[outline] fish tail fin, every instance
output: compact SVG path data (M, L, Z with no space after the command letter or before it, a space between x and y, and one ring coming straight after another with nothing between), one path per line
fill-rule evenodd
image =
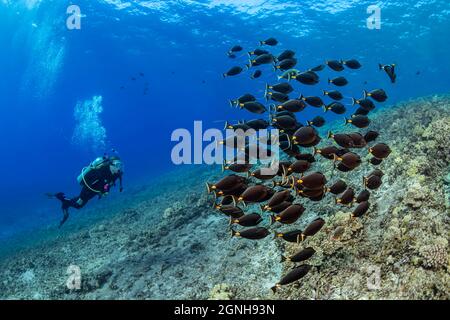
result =
M363 90L363 95L365 100L368 96L368 92L365 90Z
M314 145L313 150L313 154L314 156L318 154L320 152L318 150Z
M272 225L276 222L276 218L275 215L271 215L270 217L271 221L271 225Z
M276 285L272 287L271 288L271 289L274 295L275 294L276 294L277 289L277 285Z
M247 55L250 60L251 57L251 52L247 52Z
M228 129L228 128L230 124L229 125L228 121L225 121L224 128L224 130Z
M324 105L323 107L325 114L328 110L328 109L326 105Z
M212 188L211 190L212 185L211 184L206 182L207 193L209 194L212 192Z
M264 205L260 205L260 209L262 213L263 212L265 211Z
M222 75L223 78L226 78L227 76L226 72L225 74L224 72Z
M274 234L274 235L273 239L277 239L279 237L279 233L275 231Z
M262 46L264 45L264 41L259 41L259 45Z
M351 100L352 98L352 106L354 106L357 102L357 100L356 99L352 97Z
M329 139L333 137L333 135L332 131L328 131L327 136L328 140Z
M247 179L250 178L251 174L250 171L247 171L246 174Z
M230 217L229 222L229 226L233 225L234 220L232 219L234 218Z
M286 261L288 259L286 257L282 255L281 258L280 264L281 263L282 263Z
M229 101L230 107L234 107L235 105L235 101L231 99L229 99Z
M226 170L225 167L225 159L224 162L223 162L221 167L222 171L222 173Z
M346 117L344 118L345 120L345 125L347 125L347 124L351 123L351 120Z
M322 90L323 95L326 96L327 94L328 93L324 90Z
M332 80L328 78L327 82L328 84L332 83Z
M231 237L235 237L237 233L234 229L231 229Z
M266 83L265 87L264 96L267 102L268 98L268 95L269 85Z
M275 73L278 69L275 63L274 62L273 69Z
M379 63L378 66L379 66L379 70L382 70L383 69L383 65Z

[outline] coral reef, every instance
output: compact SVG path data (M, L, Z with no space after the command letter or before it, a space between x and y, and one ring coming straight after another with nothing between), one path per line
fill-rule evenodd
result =
M181 168L142 188L127 192L127 201L112 201L102 207L87 209L74 217L62 233L48 227L42 241L31 241L27 247L0 259L0 298L13 299L296 299L450 299L449 248L448 243L450 208L450 96L434 96L414 100L377 111L372 118L372 129L380 132L382 139L392 147L392 155L379 166L384 171L383 186L372 194L371 207L366 215L357 219L350 219L351 208L336 205L331 195L320 203L305 202L306 211L298 225L302 228L318 215L326 220L326 226L317 234L298 245L268 238L258 241L230 238L227 218L211 209L212 201L205 193L203 181L217 181L222 175L217 167ZM281 256L295 253L302 248L311 246L317 251L309 263L315 267L298 283L280 288L275 295L269 290L293 264L289 262L280 264ZM333 179L342 178L362 190L362 178L372 169L362 165L360 170L344 175L337 172ZM81 273L81 285L79 289L67 287L70 265L79 266ZM344 131L352 129L334 124L322 130ZM332 170L332 165L324 163L318 169L328 173Z

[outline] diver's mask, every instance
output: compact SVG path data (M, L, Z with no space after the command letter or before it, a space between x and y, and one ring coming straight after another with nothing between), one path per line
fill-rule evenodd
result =
M119 173L123 172L123 165L121 161L119 160L114 160L111 162L110 169L111 173L115 175L115 174L119 174Z

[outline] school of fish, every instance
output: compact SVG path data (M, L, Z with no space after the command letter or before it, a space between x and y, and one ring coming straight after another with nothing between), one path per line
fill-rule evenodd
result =
M383 89L377 88L363 92L362 98L350 98L355 110L350 117L345 118L345 123L356 128L350 133L328 132L327 137L321 137L316 128L322 127L327 120L320 115L312 119L301 119L302 111L308 108L323 108L326 115L329 111L343 116L349 111L342 101L347 98L337 89L349 84L348 79L343 75L327 80L327 84L336 88L322 90L323 97L300 94L296 99L288 96L295 91L294 83L298 82L301 89L321 83L319 73L327 67L337 73L343 73L347 69L356 70L362 67L358 60L327 60L322 64L303 71L295 69L298 62L295 50L284 50L276 56L267 49L278 45L278 39L270 38L259 43L260 47L248 52L249 62L244 66L235 66L223 74L223 78L240 75L247 71L251 73L250 79L259 79L263 74L261 65L270 65L279 83L266 84L264 95L260 101L254 95L247 93L229 101L230 105L258 115L268 114L266 119L261 118L225 125L225 129L260 130L271 128L279 129L278 147L284 154L273 174L264 174L249 158L247 147L236 151L244 154L245 161L230 160L224 161L223 170L231 173L219 181L207 184L207 192L215 195L214 208L229 218L232 236L253 240L259 240L273 234L275 239L299 244L318 233L327 222L321 217L314 218L302 231L294 225L304 213L303 201L320 201L330 195L334 197L336 206L346 206L351 209L350 219L359 219L369 211L371 193L382 186L383 172L377 168L392 152L386 143L377 142L379 133L368 129L371 122L368 114L376 108L375 103L383 103L389 98ZM363 165L362 157L369 153L372 157L367 165L374 166L373 172L362 178L362 186L349 186L342 178L334 181L323 173L314 170L314 163L320 160L333 162L334 170L348 173ZM281 262L294 263L294 267L272 287L273 293L281 287L299 281L314 267L307 262L317 252L311 247L303 247L293 256L281 257ZM387 74L392 83L396 82L395 65L380 65L379 69ZM237 44L226 53L230 59L235 59L245 49ZM220 142L225 146L235 146L239 137L233 136ZM292 227L290 231L280 232L273 229L283 225ZM246 213L243 209L254 208L256 203L258 209ZM261 226L266 218L265 226Z

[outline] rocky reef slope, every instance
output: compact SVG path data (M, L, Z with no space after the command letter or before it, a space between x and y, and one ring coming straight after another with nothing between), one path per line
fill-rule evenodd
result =
M233 299L446 299L450 298L449 252L450 182L450 96L436 96L414 100L374 113L371 129L380 131L380 140L389 144L394 152L380 167L384 172L383 186L372 195L372 207L367 215L357 220L349 220L349 209L336 206L331 195L319 203L305 203L307 211L298 224L300 228L318 215L327 220L326 226L318 234L299 245L285 243L268 237L258 242L242 239L230 239L227 218L211 209L212 200L205 194L203 181L215 181L221 177L220 168L184 168L164 177L163 181L135 193L123 208L95 222L62 234L55 234L44 241L0 260L0 298L7 299L206 299L210 298ZM296 285L286 286L273 295L269 288L292 266L288 263L280 263L281 256L291 254L306 246L313 246L317 252L310 263L316 267ZM359 171L348 174L335 173L335 178L341 177L358 190L362 188L362 177L373 168L363 165ZM68 269L72 265L78 266L81 272L81 288L77 290L68 289L66 283L69 278ZM318 170L331 173L331 164L324 163L316 166ZM337 132L352 130L335 124L331 129Z

